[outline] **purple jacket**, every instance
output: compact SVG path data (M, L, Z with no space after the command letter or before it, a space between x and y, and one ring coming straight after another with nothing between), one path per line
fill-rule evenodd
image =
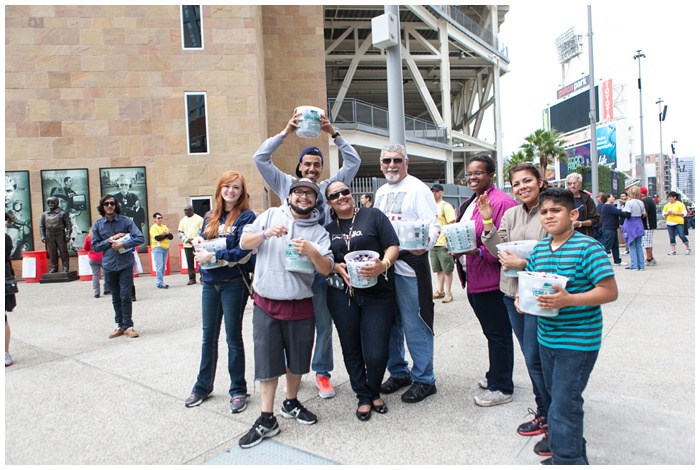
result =
M484 230L483 219L476 207L471 218L475 223L477 246L482 253L477 256L466 256L466 273L460 262L456 263L457 273L464 288L466 283L467 293L474 294L499 290L500 275L501 265L497 258L492 256L481 240L481 236ZM492 185L486 191L493 210L493 219L494 231L499 228L504 213L508 209L517 205L517 201ZM458 207L456 222L460 222L468 206L472 203L476 204L476 193L471 198Z

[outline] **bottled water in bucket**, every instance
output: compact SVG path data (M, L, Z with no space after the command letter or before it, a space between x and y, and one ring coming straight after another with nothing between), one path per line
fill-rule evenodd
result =
M214 253L218 250L226 249L226 238L216 238L214 239L208 240L196 246L196 250L203 250ZM211 269L220 267L221 266L217 263L208 262L203 264L199 264L200 269Z
M530 253L538 242L537 240L522 240L518 241L515 241L503 243L496 245L497 251L502 251L507 250L512 252L520 258L525 260L529 259ZM518 272L521 270L514 268L504 270L504 275L508 277L518 277Z
M295 250L291 241L287 245L285 252L285 269L290 272L309 274L314 273L315 269L313 264L308 256L300 254ZM320 249L320 245L312 242L316 249Z
M125 236L115 241L120 243L125 244L130 241L131 241L132 238L130 234L126 234ZM132 248L129 248L123 247L118 250L120 254L121 253L125 253L132 250Z
M321 133L321 124L320 119L323 114L323 110L322 109L310 106L300 106L295 109L295 113L302 113L302 119L296 132L296 135L302 138L310 139L314 139L319 137Z
M568 281L567 277L540 272L519 271L517 274L519 279L518 282L519 306L521 311L538 316L553 317L558 315L560 309L542 309L537 303L536 299L539 295L552 294L557 293L552 285L558 285L565 288Z
M414 220L394 220L392 223L399 239L399 243L400 249L409 250L422 250L427 248L429 239L429 232L430 220L416 219Z
M376 277L368 279L360 276L359 269L364 266L370 266L374 264L374 259L379 258L379 253L369 250L362 251L354 251L349 253L344 257L346 264L351 286L355 288L365 288L374 286L378 282Z
M441 227L446 240L449 252L454 253L463 253L477 248L477 244L475 228L475 221L468 221L448 225Z

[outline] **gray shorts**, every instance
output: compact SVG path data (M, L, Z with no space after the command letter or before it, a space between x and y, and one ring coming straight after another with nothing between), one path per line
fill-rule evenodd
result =
M265 381L285 375L288 367L292 375L301 375L309 373L315 335L315 317L301 320L278 320L272 317L257 305L253 307L253 337L254 347L255 381Z
M653 248L653 237L654 231L652 230L646 230L645 229L644 234L642 241L642 247L645 248Z

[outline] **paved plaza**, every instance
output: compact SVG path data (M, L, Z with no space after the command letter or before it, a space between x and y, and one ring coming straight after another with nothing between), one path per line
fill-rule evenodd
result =
M350 386L336 335L334 339L335 365L332 380L338 394L332 399L319 399L312 374L304 377L298 399L319 416L319 423L310 427L278 416L282 433L249 450L240 449L236 443L260 414L260 386L253 381L252 302L248 303L244 324L249 401L247 410L235 416L229 412L225 341L222 336L214 396L195 409L183 406L196 378L201 351L201 285L187 286L187 274L167 275L168 291L155 288L155 277L143 275L135 280L137 295L133 317L140 338L106 338L114 328L110 297L93 298L90 282L78 281L61 284L19 283L18 306L9 316L12 333L11 351L15 364L5 369L5 464L231 464L404 465L408 464L533 465L543 460L531 450L541 436L522 437L514 429L527 419L534 400L522 355L516 345L514 380L516 388L512 404L480 409L472 401L487 365L487 345L477 320L455 276L453 303L435 305L435 369L438 393L417 404L402 403L398 394L384 396L390 411L361 423L355 416L356 400ZM614 267L620 295L616 302L604 306L603 346L585 394L585 433L591 465L639 464L695 464L695 253L670 257L667 231L657 230L654 237L657 265L640 272ZM281 406L283 392L280 380L275 410ZM695 232L691 230L690 239L693 249Z

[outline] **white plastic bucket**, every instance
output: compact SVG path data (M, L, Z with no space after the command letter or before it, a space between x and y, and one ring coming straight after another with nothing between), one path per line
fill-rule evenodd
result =
M423 219L416 219L412 220L399 220L391 221L399 239L399 243L400 249L407 250L423 250L427 248L429 239L429 233L430 221Z
M314 273L315 269L313 264L308 256L302 255L295 250L291 241L287 245L285 252L285 269L290 272L302 273L309 274ZM311 242L317 249L321 248L318 244Z
M129 241L131 241L132 238L130 234L126 234L125 236L115 241L118 242L125 244ZM123 247L118 250L122 254L132 250L134 248L129 248Z
M445 237L447 243L448 251L452 253L463 253L477 248L477 244L475 228L475 221L467 221L443 226L442 231Z
M369 266L375 264L374 259L379 257L379 253L369 250L365 250L361 251L353 251L344 256L350 280L350 285L355 288L367 288L376 285L377 281L376 277L368 279L360 276L359 269L364 266ZM355 260L360 257L369 258L365 261L357 261Z
M218 250L226 249L226 238L216 238L214 239L208 240L200 244L195 246L195 250L203 250L214 253ZM203 264L199 264L199 268L203 270L217 268L221 266L217 263L213 262L208 262Z
M507 250L512 252L520 258L525 260L529 259L530 253L538 242L537 240L521 240L517 241L507 242L496 245L498 251L502 251ZM519 268L511 268L504 271L504 275L508 277L518 277Z
M564 288L568 282L568 278L560 275L538 272L518 271L517 275L519 279L518 285L519 303L520 310L533 315L547 317L553 317L558 315L559 309L543 309L538 306L536 299L539 295L557 293L552 285L559 285Z
M295 109L296 113L302 113L302 121L298 123L299 125L296 131L296 135L302 138L311 139L315 139L319 137L321 133L321 124L320 119L323 114L323 110L319 108L311 106L300 106Z

